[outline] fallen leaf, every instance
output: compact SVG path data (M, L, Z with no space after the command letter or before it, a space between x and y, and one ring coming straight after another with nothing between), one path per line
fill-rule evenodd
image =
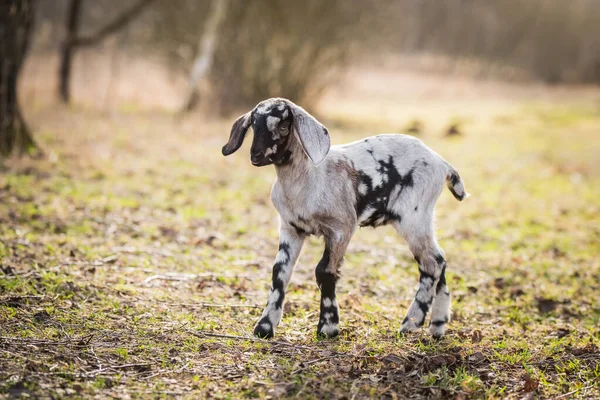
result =
M482 341L483 336L480 330L476 330L472 332L471 339L472 343L478 343Z
M480 352L475 352L468 357L468 360L474 362L479 362L485 359L485 356Z
M504 289L505 285L505 280L502 278L496 278L494 281L494 286L498 289Z
M569 329L563 328L559 328L556 332L558 338L562 338L569 335L571 331Z
M537 306L539 313L544 314L550 313L556 309L559 303L558 301L551 299L542 298L538 298L537 301Z
M526 392L532 392L538 388L539 384L539 380L532 378L529 374L525 373L522 377L524 381L524 389L522 389Z
M437 368L442 366L451 365L455 363L457 359L453 356L448 354L440 354L442 355L431 356L433 357L428 357L426 361L426 367L429 367L431 369Z
M47 321L50 317L49 313L45 311L41 311L35 314L34 313L34 317L35 321L39 323Z
M354 347L353 352L353 354L358 355L362 353L366 348L366 344L358 344Z
M340 368L341 371L345 373L349 373L352 369L352 365L350 364L345 364L347 365L342 365Z
M396 364L404 364L404 360L396 354L390 353L382 358L382 360L388 362Z

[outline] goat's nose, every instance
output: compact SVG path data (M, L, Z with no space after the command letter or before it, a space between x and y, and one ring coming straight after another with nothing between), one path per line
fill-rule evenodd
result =
M251 162L254 163L258 163L263 160L264 157L263 156L261 153L251 153Z

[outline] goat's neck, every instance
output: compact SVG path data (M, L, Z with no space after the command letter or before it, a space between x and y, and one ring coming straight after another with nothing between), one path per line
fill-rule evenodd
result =
M275 166L278 180L285 192L292 195L299 190L304 190L305 183L314 179L316 172L316 168L315 166L305 153L297 139L293 137L288 150L291 150L291 157L287 163Z

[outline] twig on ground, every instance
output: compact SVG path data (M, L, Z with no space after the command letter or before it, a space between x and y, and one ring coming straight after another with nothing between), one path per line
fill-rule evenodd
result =
M337 358L342 358L351 357L354 355L350 354L346 354L336 353L337 354L322 357L320 358L304 362L302 362L303 366L295 370L290 374L294 375L306 369L310 366L312 365L328 359Z
M195 280L199 278L236 278L251 279L254 277L250 275L228 274L218 274L210 272L206 273L194 274L174 272L167 272L163 274L155 274L150 276L144 280L144 284L147 284L155 280L185 281Z
M221 334L210 332L189 330L187 332L195 336L203 338L210 337L223 338L227 339L242 340L257 342L272 345L279 345L293 347L297 349L304 349L314 351L317 349L306 346L300 345L294 343L290 343L277 341L267 340L249 336L238 336Z
M259 308L262 306L251 304L233 304L211 303L206 303L202 302L196 303L182 303L161 301L149 299L138 299L144 301L150 301L158 303L165 305L174 306L188 307L197 308Z
M558 399L567 397L580 391L589 389L593 387L595 385L590 385L588 386L579 388L567 393L565 393L554 398L556 400Z
M26 357L16 353L14 353L4 349L0 349L0 351L4 351L3 352L12 356L18 357L27 361L32 361L32 360Z
M188 281L193 280L197 278L197 274L167 274L163 275L154 275L149 277L144 280L144 284L147 284L155 280L181 281Z
M86 341L82 341L82 338L71 338L66 340L58 341L46 340L31 338L8 337L0 336L0 341L5 341L14 343L31 344L42 346L55 346L68 345L74 348L85 348L89 347L90 340Z
M13 301L19 299L27 299L34 298L39 299L44 298L47 296L45 295L12 295L10 296L6 296L2 298L0 298L0 302Z
M100 368L96 370L84 373L85 376L92 377L97 375L102 372L109 370L113 370L126 368L137 367L147 366L152 365L149 363L134 363L130 364L126 364L113 366L114 365L103 367L105 368Z
M190 364L190 362L189 362L184 365L184 366L180 368L175 370L159 371L146 377L140 379L147 380L160 375L175 373L179 373L186 369Z

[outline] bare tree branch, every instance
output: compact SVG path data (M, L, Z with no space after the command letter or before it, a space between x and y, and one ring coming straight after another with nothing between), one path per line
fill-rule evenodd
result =
M135 18L141 11L155 0L140 0L132 7L126 11L95 33L90 35L76 38L73 38L70 44L76 47L84 47L96 44L108 36L120 30Z

